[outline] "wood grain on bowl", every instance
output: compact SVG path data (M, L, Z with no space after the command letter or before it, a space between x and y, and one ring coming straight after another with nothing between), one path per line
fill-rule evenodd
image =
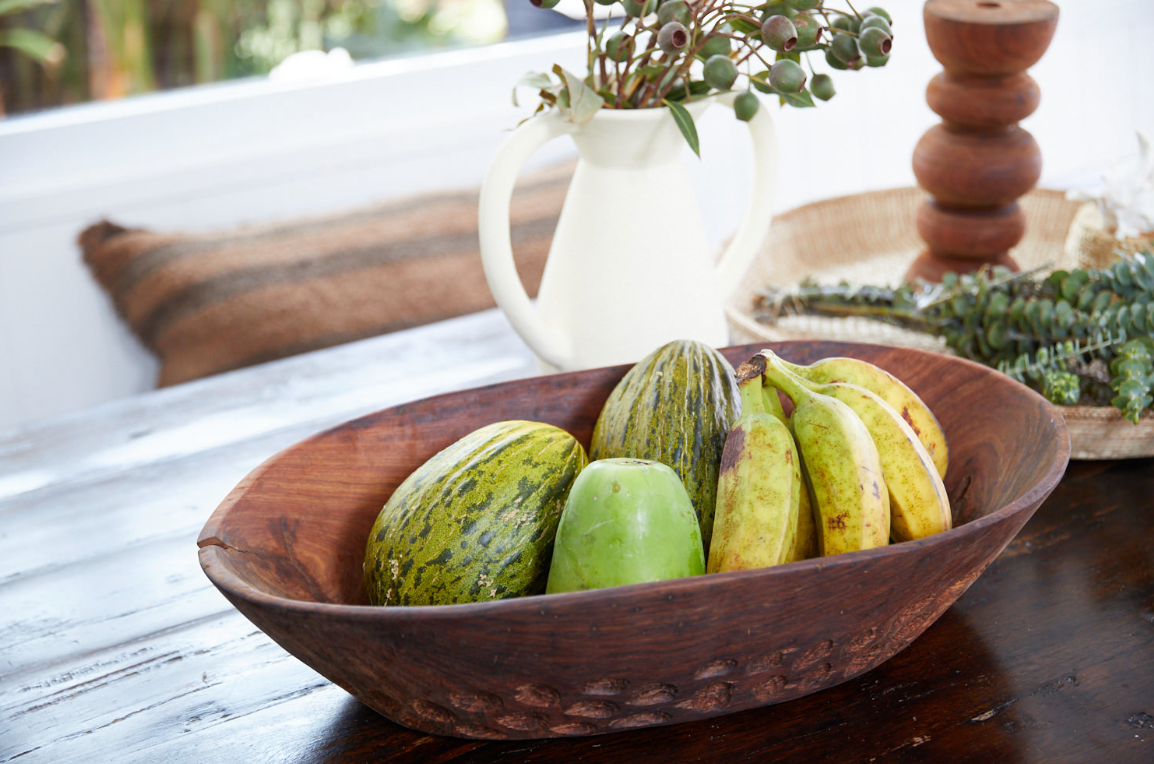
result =
M420 463L470 430L501 419L531 419L562 426L587 445L601 405L627 366L548 376L445 395L378 412L315 436L274 456L237 486L206 524L200 539L202 565L211 580L242 613L290 652L380 713L415 730L473 738L534 738L591 734L686 721L786 701L844 682L884 662L922 633L980 575L1057 484L1070 454L1062 416L1036 393L985 367L955 358L903 348L816 342L772 345L787 360L806 363L835 354L867 359L899 376L935 410L950 441L951 465L945 480L955 511L955 529L923 540L765 569L574 593L441 607L369 608L362 588L361 567L368 530L391 491ZM761 348L751 344L723 351L736 364Z

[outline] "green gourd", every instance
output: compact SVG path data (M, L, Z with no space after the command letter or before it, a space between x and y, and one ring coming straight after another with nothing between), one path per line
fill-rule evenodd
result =
M558 527L546 591L550 594L664 580L703 574L705 570L704 549L695 512L679 477L665 464L637 459L607 459L590 463L574 482Z
M656 461L668 465L681 478L695 509L702 538L707 548L711 535L721 455L729 429L741 412L741 403L733 368L716 350L700 342L684 340L669 343L656 350L629 370L609 396L595 426L589 453L591 460L624 457Z
M587 463L585 451L572 435L552 425L526 421L506 421L485 426L460 439L422 464L398 487L378 515L368 538L364 567L365 587L372 605L437 605L485 601L543 593L545 587L557 524L573 481Z

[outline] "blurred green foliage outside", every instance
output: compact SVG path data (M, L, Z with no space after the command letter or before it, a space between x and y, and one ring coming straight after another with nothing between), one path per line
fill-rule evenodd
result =
M503 39L508 25L502 0L0 0L0 116L65 105L267 73L289 55L301 51L346 48L354 60L373 59L446 46L483 44Z

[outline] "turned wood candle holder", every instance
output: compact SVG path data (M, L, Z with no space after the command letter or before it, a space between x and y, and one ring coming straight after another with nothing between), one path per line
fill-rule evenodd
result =
M917 213L918 233L929 247L914 260L905 278L938 281L946 271L971 272L986 264L1018 268L1007 252L1022 239L1027 221L1016 200L1035 186L1041 174L1041 154L1036 140L1017 123L1035 111L1041 98L1038 85L1025 71L1037 62L1049 46L1057 24L1059 8L1047 0L927 0L923 12L927 43L944 70L927 85L927 104L944 121L926 132L913 151L913 169L920 186L931 194Z

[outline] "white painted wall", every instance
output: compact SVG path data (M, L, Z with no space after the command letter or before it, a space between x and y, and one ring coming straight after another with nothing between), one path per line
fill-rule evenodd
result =
M510 87L526 70L546 70L555 62L579 71L583 65L583 36L569 35L362 65L338 77L308 84L279 84L253 80L78 107L0 121L0 429L62 414L152 387L156 364L124 328L81 264L74 238L84 226L105 216L126 225L192 232L336 211L425 190L477 185L504 134L530 111L510 105ZM1042 106L1025 124L1040 142L1045 162L1043 185L1063 187L1093 183L1107 162L1136 151L1135 129L1154 135L1154 45L1154 3L1149 0L1064 1L1055 43L1031 73L1042 85ZM819 198L914 183L909 157L919 136L937 120L924 103L925 84L940 69L925 46L919 0L883 2L895 18L895 55L886 69L834 74L840 95L815 110L774 110L782 149L777 210L787 209ZM720 242L737 222L749 180L743 164L748 140L726 110L708 111L701 123L703 160L688 158L709 234ZM541 154L538 165L568 155L573 151L565 138Z

